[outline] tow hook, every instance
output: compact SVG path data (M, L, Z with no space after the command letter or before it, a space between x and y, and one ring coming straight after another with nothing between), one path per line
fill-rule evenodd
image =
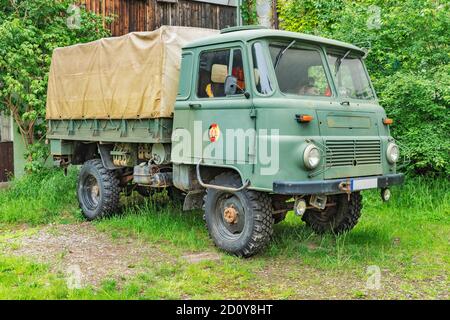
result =
M339 184L339 188L340 190L345 192L346 193L348 197L348 201L350 201L351 189L351 181L349 180L345 181L343 181Z
M348 194L352 193L351 192L351 181L349 180L345 181L340 182L339 186L339 190L346 192Z

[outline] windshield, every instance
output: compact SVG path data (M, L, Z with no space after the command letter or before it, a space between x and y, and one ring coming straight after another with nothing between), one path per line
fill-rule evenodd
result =
M331 69L335 77L336 86L341 97L349 98L370 100L375 98L372 88L371 88L369 79L364 69L362 60L358 57L352 56L346 53L340 54L328 54L328 58Z
M280 90L284 93L311 96L331 96L331 90L327 80L321 57L319 51L315 49L300 47L296 47L295 42L274 43L269 46L272 62L273 63Z

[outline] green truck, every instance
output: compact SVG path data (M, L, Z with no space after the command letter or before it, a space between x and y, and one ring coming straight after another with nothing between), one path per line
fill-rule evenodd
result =
M247 258L263 249L271 239L274 224L281 222L292 209L316 233L332 232L337 234L352 230L361 214L362 202L361 189L380 188L383 201L390 200L390 186L403 183L404 175L395 171L400 151L390 133L389 126L392 122L379 104L364 64L365 51L354 45L314 36L253 26L244 26L215 31L205 31L168 27L152 33L138 33L118 38L99 40L91 52L88 45L57 49L52 60L47 108L48 138L55 163L60 166L81 165L77 189L79 203L85 217L90 220L109 215L118 210L120 192L136 190L144 196L166 189L169 194L181 199L184 210L203 209L210 237L221 250ZM181 33L188 34L197 40L177 43L171 50L171 41ZM61 57L69 57L73 63L68 68ZM160 47L146 44L153 41L165 42Z

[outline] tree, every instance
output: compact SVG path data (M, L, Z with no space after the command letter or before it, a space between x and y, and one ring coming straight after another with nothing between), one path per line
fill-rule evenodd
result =
M45 111L48 75L52 52L55 48L95 40L110 34L102 25L102 18L81 8L74 7L69 0L0 0L0 110L11 114L20 132L27 150L27 170L33 170L39 168L40 164L39 160L46 154L42 141L46 131L45 116Z

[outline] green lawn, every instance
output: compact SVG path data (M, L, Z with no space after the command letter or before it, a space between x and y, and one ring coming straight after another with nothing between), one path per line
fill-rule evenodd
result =
M274 240L266 251L250 259L241 259L219 252L210 241L200 212L183 212L160 199L145 201L137 196L125 200L123 213L92 223L100 233L107 233L113 239L131 239L155 246L171 261L155 261L152 256L142 257L143 271L127 279L105 278L100 286L88 286L82 289L68 290L63 273L52 270L51 263L40 263L29 257L18 257L9 253L0 255L0 298L97 299L116 299L255 298L283 299L296 298L430 298L449 299L450 182L444 179L429 179L411 178L403 187L393 189L393 197L389 203L382 203L377 192L372 191L364 192L364 205L362 219L353 231L337 237L332 235L320 236L313 234L294 213L289 213L285 222L275 226ZM39 229L50 224L80 224L83 220L76 204L75 193L76 169L71 169L67 178L58 171L53 171L15 181L9 190L0 191L0 227L3 232L0 242L2 246L12 246L5 239L21 230ZM366 287L369 265L381 270L381 290L371 290ZM204 252L218 254L220 260L207 260L196 263L188 263L182 257L187 254Z

